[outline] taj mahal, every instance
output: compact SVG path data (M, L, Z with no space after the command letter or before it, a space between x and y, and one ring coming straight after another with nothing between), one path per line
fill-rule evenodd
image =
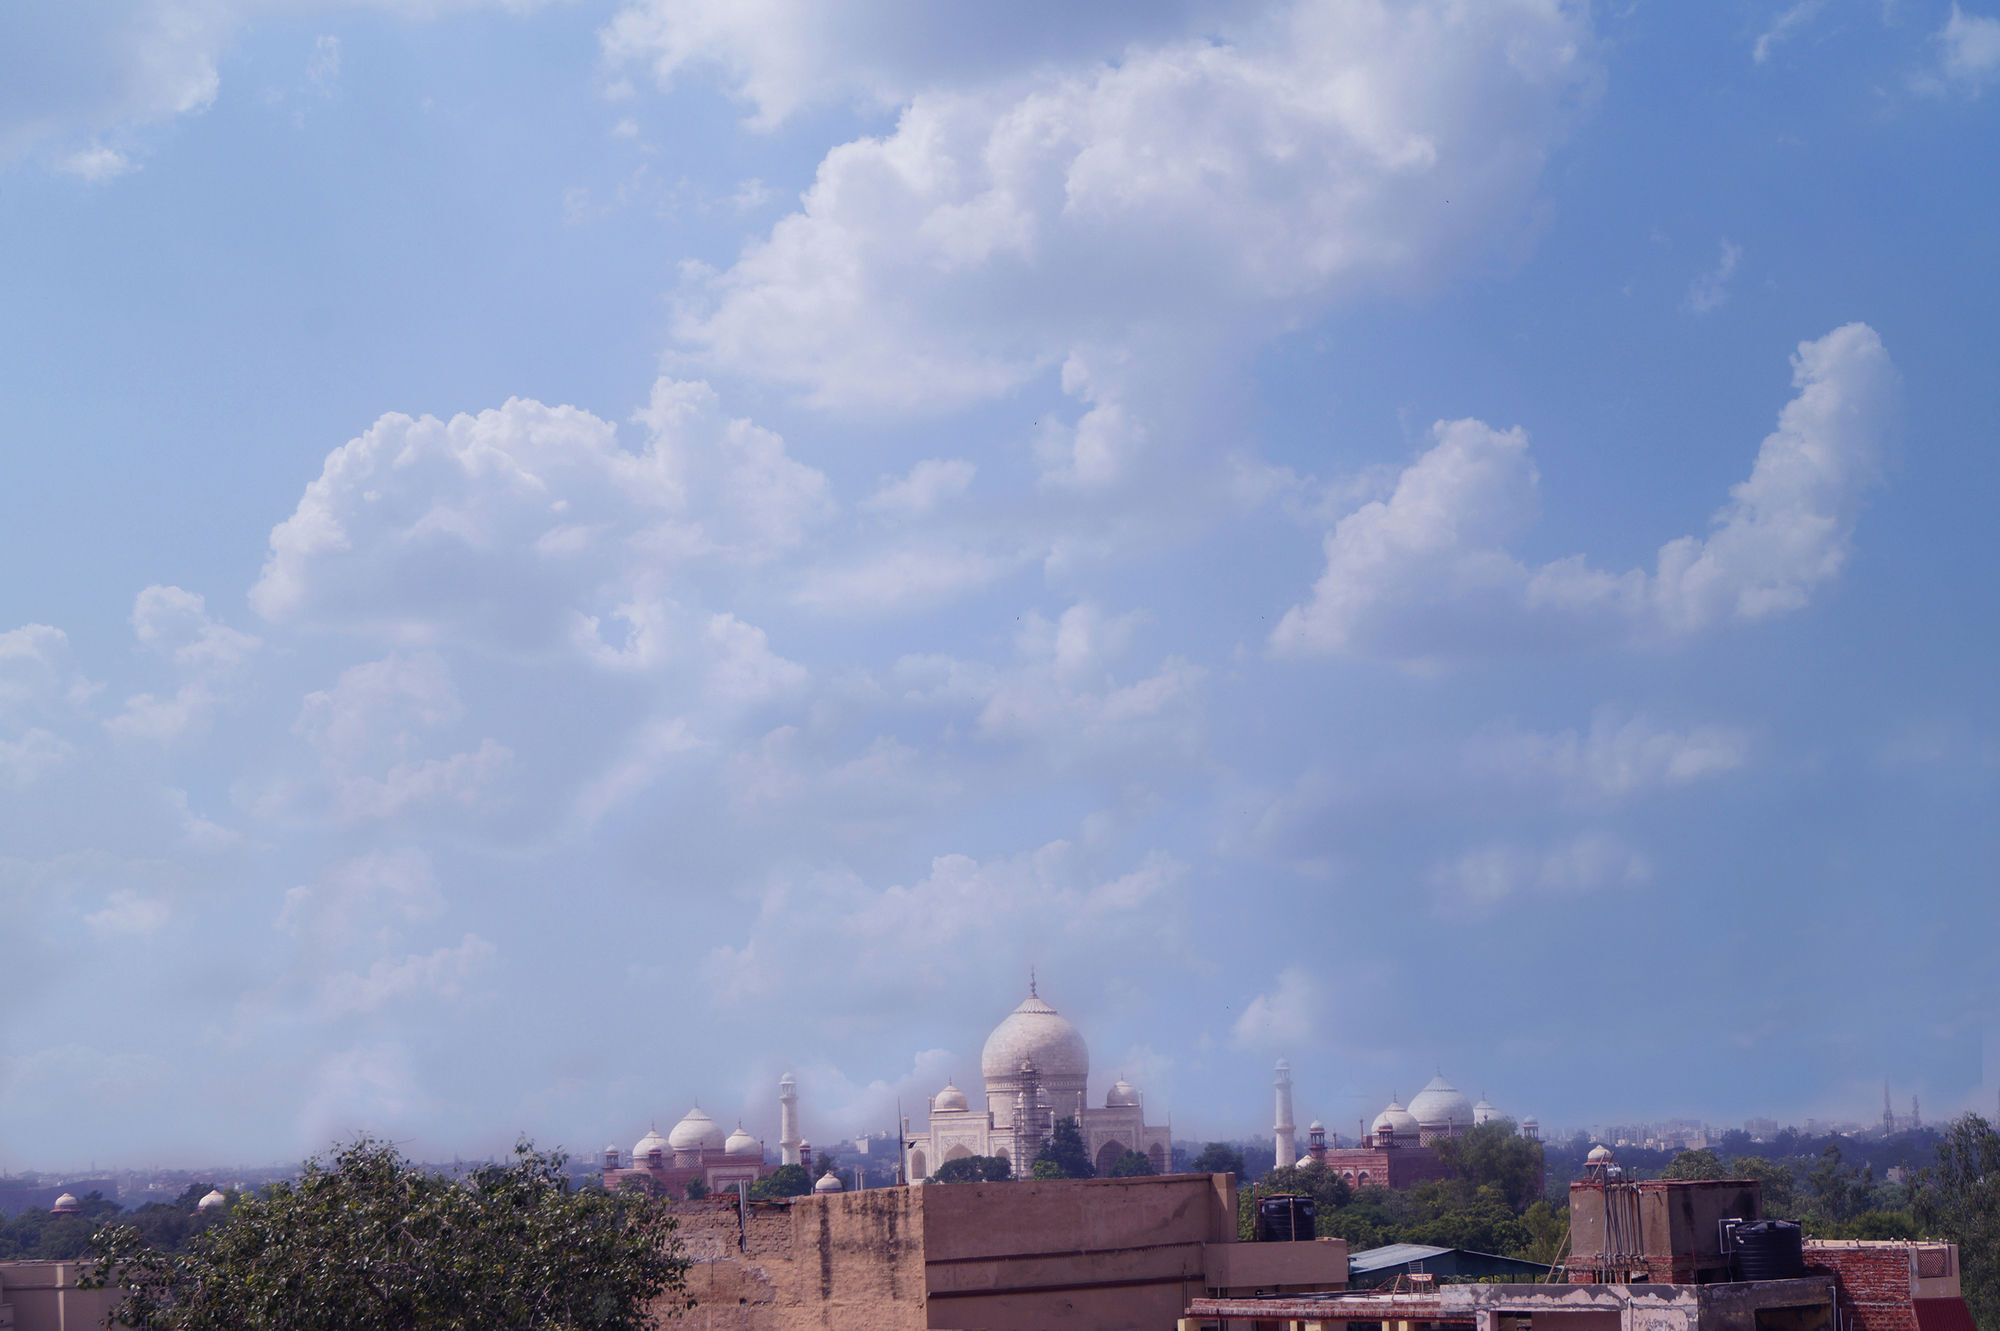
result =
M903 1124L905 1176L913 1182L925 1180L944 1162L977 1156L1005 1159L1018 1177L1025 1175L1058 1118L1073 1117L1100 1175L1131 1149L1147 1157L1156 1173L1166 1173L1171 1150L1169 1127L1146 1125L1140 1093L1120 1077L1109 1089L1101 1108L1087 1104L1089 1053L1080 1031L1040 996L1031 977L1028 996L989 1034L980 1057L986 1104L982 1110L971 1109L966 1092L949 1083L929 1100L927 1131L913 1132L907 1117Z

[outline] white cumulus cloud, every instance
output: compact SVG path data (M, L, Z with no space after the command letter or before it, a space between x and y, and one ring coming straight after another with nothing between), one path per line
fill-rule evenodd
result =
M392 414L332 453L291 516L272 531L269 557L250 597L257 611L273 621L344 625L416 644L455 639L530 655L578 646L577 627L652 613L673 573L695 560L760 563L795 545L832 506L823 474L790 458L780 438L746 420L725 418L706 384L661 380L638 419L649 435L640 452L621 448L614 425L578 409L513 398L501 407L445 421Z
M1509 544L1537 515L1539 477L1522 430L1500 431L1474 419L1438 424L1433 447L1404 470L1389 498L1364 505L1340 520L1325 537L1326 568L1308 601L1288 611L1270 639L1279 653L1373 656L1419 663L1558 642L1647 642L1691 634L1725 621L1752 621L1800 609L1839 572L1850 550L1861 501L1877 480L1897 401L1899 378L1874 330L1856 322L1800 346L1792 365L1796 394L1760 447L1750 473L1716 512L1707 535L1680 537L1661 546L1655 569L1615 574L1594 569L1579 555L1531 568L1509 552Z
M994 87L915 95L891 134L849 142L828 153L802 203L726 270L692 286L678 332L689 351L716 367L794 386L819 405L857 410L934 411L991 397L1075 356L1070 390L1096 414L1070 467L1083 480L1131 446L1139 409L1125 400L1120 358L1147 329L1171 343L1221 347L1247 329L1270 332L1343 293L1384 282L1422 283L1517 240L1545 158L1593 76L1585 17L1554 1L1364 3L1284 6L1225 41L1184 40L1132 46L1119 60Z

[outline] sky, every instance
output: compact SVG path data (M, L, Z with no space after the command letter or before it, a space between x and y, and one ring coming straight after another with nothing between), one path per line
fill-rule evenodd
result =
M1090 1043L1093 1100L1122 1074L1184 1138L1269 1131L1272 1061L1291 1060L1300 1115L1342 1130L1435 1075L1550 1127L1664 1118L1874 1117L1884 1080L1936 1120L1999 1092L1997 561L1984 538L2000 495L2000 10L1920 0L1044 3L767 0L93 0L0 12L0 1170L296 1159L365 1130L431 1159L536 1142L590 1152L701 1107L775 1141L777 1077L796 1073L808 1138L886 1129L948 1080L976 1089L980 1043L1036 977Z

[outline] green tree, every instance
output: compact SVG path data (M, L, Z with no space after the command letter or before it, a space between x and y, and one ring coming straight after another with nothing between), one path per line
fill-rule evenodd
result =
M1554 1266L1562 1259L1569 1242L1570 1218L1568 1206L1556 1207L1544 1198L1531 1204L1521 1216L1521 1222L1529 1237L1528 1243L1518 1250L1503 1254Z
M1463 1179L1478 1187L1491 1186L1499 1188L1506 1206L1518 1213L1541 1195L1544 1166L1543 1146L1538 1141L1520 1136L1511 1120L1497 1120L1475 1126L1459 1137L1440 1140L1435 1146L1439 1157Z
M225 1221L198 1235L178 1257L147 1247L132 1226L113 1223L95 1237L97 1283L115 1283L124 1295L118 1315L124 1325L175 1331L283 1328L287 1331L427 1331L489 1326L554 1331L624 1331L656 1325L648 1308L663 1295L682 1290L687 1263L671 1246L673 1223L660 1200L643 1194L571 1189L561 1153L539 1153L523 1140L509 1163L481 1167L462 1180L427 1172L404 1160L394 1146L363 1138L322 1160L307 1161L300 1179L238 1202Z
M812 1192L813 1180L806 1168L799 1163L778 1166L771 1174L752 1183L749 1190L751 1198L759 1200L774 1200L779 1198L808 1195Z
M705 1199L709 1194L710 1190L705 1178L698 1174L689 1179L685 1187L685 1197L691 1201Z
M1038 1179L1059 1178L1082 1179L1095 1177L1095 1171L1075 1117L1063 1117L1055 1121L1050 1138L1043 1145L1032 1166L1032 1176Z
M1207 1142L1191 1164L1192 1173L1231 1173L1240 1179L1246 1176L1245 1161L1241 1149L1222 1142Z
M1352 1198L1352 1189L1340 1175L1319 1162L1308 1160L1300 1164L1274 1169L1261 1181L1256 1190L1261 1195L1280 1193L1297 1193L1313 1197L1317 1215L1323 1218L1348 1205Z
M1738 1179L1752 1179L1760 1181L1763 1211L1766 1216L1776 1218L1792 1218L1796 1212L1794 1176L1789 1168L1760 1156L1747 1156L1731 1159L1726 1166L1726 1177Z
M1128 1149L1115 1161L1107 1172L1107 1177L1118 1178L1152 1176L1157 1173L1150 1158L1141 1152Z
M1808 1204L1808 1230L1817 1235L1823 1230L1811 1221L1827 1222L1837 1225L1851 1218L1863 1209L1873 1182L1871 1169L1860 1169L1843 1163L1843 1153L1837 1144L1830 1143L1823 1148L1819 1161L1805 1175Z
M984 1182L1005 1181L1011 1177L1011 1165L1002 1157L976 1155L945 1161L931 1176L933 1181L941 1183Z
M1953 1121L1937 1146L1937 1161L1919 1172L1911 1186L1911 1216L1922 1230L1960 1245L1962 1292L1978 1325L1983 1328L2000 1327L2000 1134L1980 1115L1969 1113Z
M1660 1174L1661 1179L1678 1180L1716 1180L1730 1177L1722 1162L1713 1151L1706 1149L1681 1150Z

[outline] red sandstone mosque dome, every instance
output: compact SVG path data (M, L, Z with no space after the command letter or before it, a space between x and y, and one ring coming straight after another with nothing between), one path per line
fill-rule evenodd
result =
M749 1134L739 1121L737 1129L729 1135L726 1144L726 1152L732 1156L754 1156L761 1159L763 1151L762 1144L758 1139Z
M633 1147L631 1158L634 1167L642 1167L646 1162L649 1154L656 1150L671 1158L672 1149L666 1138L660 1135L656 1129L650 1129Z

